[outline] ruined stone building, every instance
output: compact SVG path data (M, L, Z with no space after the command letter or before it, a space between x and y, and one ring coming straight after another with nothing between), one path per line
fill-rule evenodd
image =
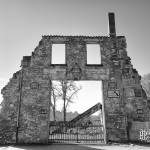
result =
M43 36L38 45L30 56L23 56L21 63L21 69L15 73L13 75L8 84L3 88L1 92L3 96L2 108L1 112L10 127L8 132L4 134L10 138L6 138L6 143L48 143L49 135L49 117L51 93L51 80L91 80L102 81L103 103L102 107L104 119L104 137L106 142L111 141L124 142L130 140L138 141L139 140L138 136L140 128L150 126L150 111L146 94L141 85L141 77L131 63L131 58L128 56L126 48L126 38L123 36L117 36L115 29L115 21L113 13L109 13L109 36L59 36L47 35ZM87 44L99 45L101 56L101 64L87 64ZM54 44L61 44L65 45L65 64L52 64L52 52ZM134 134L135 138L131 136Z

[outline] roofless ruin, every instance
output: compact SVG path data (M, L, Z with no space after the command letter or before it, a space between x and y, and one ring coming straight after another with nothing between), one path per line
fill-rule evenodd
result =
M96 138L96 142L106 143L110 141L121 142L125 142L131 140L140 141L141 129L145 130L150 127L150 111L146 94L141 85L141 77L131 63L131 58L127 55L126 44L126 38L123 36L117 36L116 34L114 13L109 13L109 36L56 36L48 35L43 36L38 45L33 52L31 56L23 56L23 60L21 62L21 69L15 73L13 75L8 84L2 89L3 99L1 112L4 117L1 121L6 121L9 128L6 129L5 127L1 125L0 134L0 143L41 143L65 142L69 140L73 142L82 142L87 141L92 142L93 136L102 137L100 138ZM51 80L74 80L72 81L91 80L102 81L103 104L94 104L87 111L68 122L50 122L51 92ZM101 64L87 64L87 48L89 44L94 45L98 45L101 56ZM61 44L64 45L65 51L65 64L56 64L52 63L52 56L53 46ZM91 122L80 126L81 122L87 117L100 109L103 113L103 123L94 124Z

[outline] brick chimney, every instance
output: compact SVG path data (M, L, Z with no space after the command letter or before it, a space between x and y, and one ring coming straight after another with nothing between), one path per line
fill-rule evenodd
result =
M115 14L111 12L108 13L109 21L109 33L110 37L115 37L116 35L115 21Z

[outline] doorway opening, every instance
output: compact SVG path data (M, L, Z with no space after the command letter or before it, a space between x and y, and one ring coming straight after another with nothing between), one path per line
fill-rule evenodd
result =
M86 144L92 143L90 144L104 143L104 130L103 113L102 109L103 105L102 92L102 81L52 81L51 99L50 118L50 128L49 141L52 143L84 143L82 144L88 143Z

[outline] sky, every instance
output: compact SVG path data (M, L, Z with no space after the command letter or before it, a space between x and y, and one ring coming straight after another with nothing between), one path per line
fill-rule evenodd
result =
M20 69L20 65L22 57L26 55L31 55L31 53L35 48L38 44L42 37L42 35L71 35L108 36L108 12L115 12L116 28L117 35L122 35L126 37L127 43L127 48L128 54L131 58L132 64L138 71L141 76L150 72L150 66L149 68L150 60L150 51L149 47L150 39L149 37L150 33L150 0L0 0L0 71L0 89L7 83L12 76L14 72Z
M103 103L102 100L103 99L102 94L102 81L75 81L75 83L74 85L79 89L81 89L77 92L78 93L74 95L72 99L71 98L72 103L69 103L68 107L67 108L67 112L73 112L77 111L78 113L82 113L98 103ZM63 108L63 101L61 99L57 99L56 104L56 109L61 111ZM53 81L52 84L57 85L59 87L60 83L57 81ZM72 94L73 92L72 90L71 93L67 94L68 96ZM53 100L52 98L52 102L53 104Z

